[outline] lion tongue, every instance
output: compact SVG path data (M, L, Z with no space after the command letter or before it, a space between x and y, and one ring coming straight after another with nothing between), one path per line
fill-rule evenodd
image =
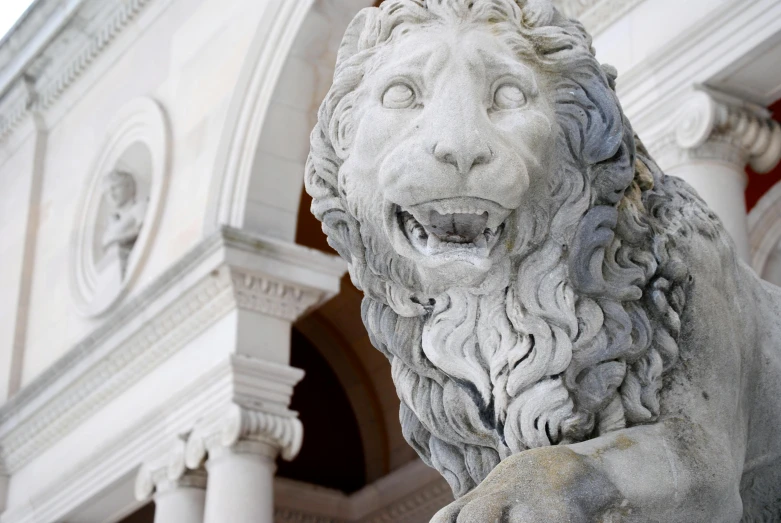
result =
M443 241L453 243L473 243L476 237L485 231L488 219L487 211L480 215L465 213L441 214L431 209L429 216L429 224L423 224L428 233L436 236Z

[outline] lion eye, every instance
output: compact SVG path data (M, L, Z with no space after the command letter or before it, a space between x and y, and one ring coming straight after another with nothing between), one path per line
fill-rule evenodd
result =
M504 110L520 108L526 104L526 97L524 93L518 86L511 84L503 84L495 91L494 98L494 104L497 109Z
M412 88L405 84L401 83L396 83L388 88L383 95L382 100L382 105L387 108L398 109L403 109L411 107L415 101L415 94Z

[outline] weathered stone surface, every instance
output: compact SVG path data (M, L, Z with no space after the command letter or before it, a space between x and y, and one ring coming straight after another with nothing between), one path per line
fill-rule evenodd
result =
M349 263L352 281L365 292L363 319L375 346L389 357L402 406L400 414L405 437L424 459L448 480L458 500L435 517L435 522L639 521L708 522L773 521L781 514L779 467L781 442L774 431L781 420L780 339L781 290L761 282L738 258L718 219L686 184L659 171L626 121L614 92L615 71L597 63L582 25L562 16L546 0L388 0L380 7L362 11L347 30L340 51L333 85L319 112L305 182L330 242Z

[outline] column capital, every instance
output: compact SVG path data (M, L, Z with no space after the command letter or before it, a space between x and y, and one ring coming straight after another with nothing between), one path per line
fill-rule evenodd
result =
M187 444L185 456L186 465L191 468L201 467L208 456L216 457L227 450L239 453L249 453L262 455L273 459L279 454L286 460L293 460L300 450L303 442L303 425L293 410L286 413L273 413L250 409L236 405L231 405L222 418L214 422L197 427Z
M686 98L677 115L671 134L660 144L661 155L664 159L659 162L671 166L693 160L711 160L738 166L742 170L748 163L756 172L763 173L771 171L781 159L781 124L773 119L767 109L736 97L703 87L699 87Z
M141 465L136 477L135 490L136 499L140 501L148 500L156 493L164 493L179 488L193 488L206 489L206 471L202 468L188 469L185 462L186 442L186 436L179 436L168 452Z
M244 356L231 356L226 368L228 374L226 383L232 390L225 408L217 409L218 415L199 420L187 440L184 459L188 468L196 469L202 465L208 455L212 457L225 450L263 454L273 458L279 453L285 460L291 460L299 453L303 440L303 426L296 413L288 408L294 386L303 378L304 372L295 368Z

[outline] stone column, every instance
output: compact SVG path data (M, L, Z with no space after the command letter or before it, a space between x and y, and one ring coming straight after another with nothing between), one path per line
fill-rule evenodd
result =
M189 471L185 465L185 442L182 437L168 454L144 464L139 471L136 482L136 498L141 502L153 497L155 505L155 523L203 523L206 481L206 471L201 468Z
M757 173L770 172L781 159L781 125L770 118L769 112L764 108L725 94L701 88L688 98L678 116L673 135L662 146L657 156L660 164L667 174L682 178L694 188L720 218L736 245L737 251L741 258L748 261L749 251L745 190L747 181L746 165L750 165Z
M247 357L233 357L234 386L251 388L251 394L244 394L239 387L235 394L236 402L227 407L220 418L212 420L203 420L194 430L187 443L186 462L188 467L196 469L205 464L209 476L204 523L274 523L274 505L273 482L276 468L275 460L278 455L287 460L293 459L299 451L303 440L303 427L293 411L286 409L293 387L303 376L303 372L297 369Z
M206 464L211 483L207 495L205 523L217 523L225 521L242 522L273 523L274 518L273 481L276 468L275 461L277 450L274 446L257 441L240 441L231 447L211 447L209 459Z

